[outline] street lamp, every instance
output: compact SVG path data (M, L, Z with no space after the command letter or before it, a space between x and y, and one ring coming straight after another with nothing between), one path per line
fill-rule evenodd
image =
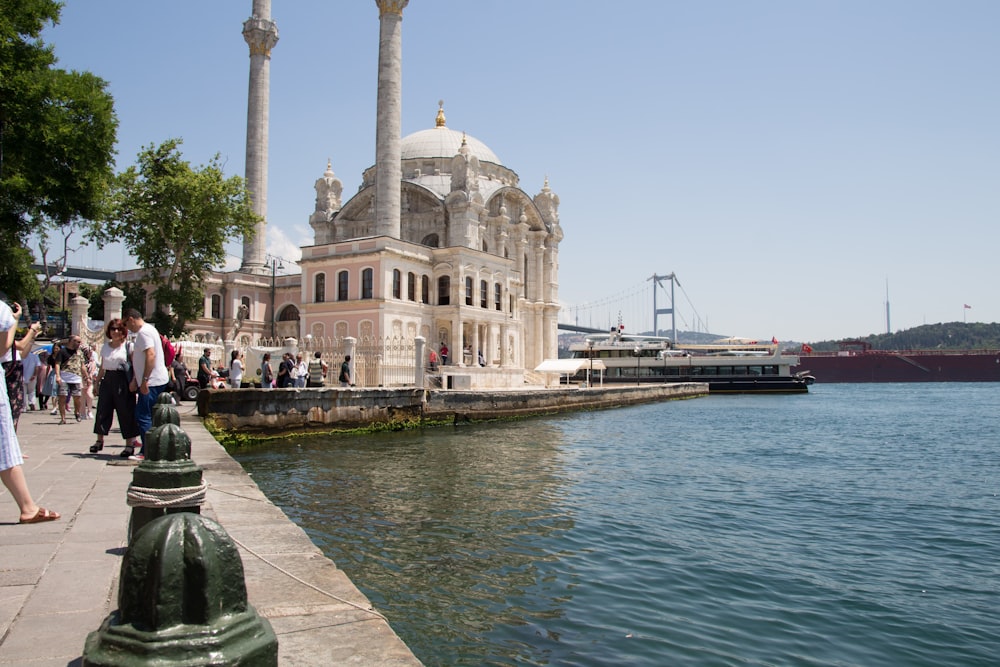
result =
M593 342L592 340L587 340L588 355L590 362L590 368L588 378L588 388L593 386Z
M272 257L271 260L272 278L271 283L271 336L273 339L276 335L276 315L275 311L276 289L276 270L283 270L285 268L276 257Z

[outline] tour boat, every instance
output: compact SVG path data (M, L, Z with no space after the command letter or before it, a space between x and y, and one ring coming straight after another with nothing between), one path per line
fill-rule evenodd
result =
M806 393L812 378L807 374L793 374L790 369L799 363L798 356L781 352L776 341L760 342L748 339L726 338L707 344L680 344L663 337L630 335L613 328L608 334L588 335L583 342L570 344L571 358L600 361L606 370L592 372L585 362L570 381L589 382L593 385L602 383L700 382L709 384L709 393Z

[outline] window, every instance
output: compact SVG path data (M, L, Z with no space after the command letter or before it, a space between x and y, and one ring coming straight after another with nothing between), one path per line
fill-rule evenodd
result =
M450 305L450 276L440 276L438 280L438 305Z
M433 233L425 236L421 242L422 245L432 247L439 247L439 238L437 234Z
M412 301L416 301L416 278L415 273L409 272L407 276L407 296L408 300Z
M392 277L392 297L397 299L401 299L401 273L398 269L394 269Z
M426 304L430 303L429 294L429 277L426 275L421 275L421 303Z
M465 303L468 307L473 305L473 279L470 275L465 278Z
M241 304L246 307L246 316L249 320L251 316L251 304L250 297L244 295L241 299Z
M500 283L494 283L494 307L496 311L502 311L502 291Z
M221 319L221 296L217 294L211 295L211 318L216 319Z
M361 299L371 299L373 296L373 269L367 268L362 271L362 292Z
M337 273L337 301L345 301L349 300L349 271L344 270Z
M488 283L484 280L480 280L480 308L488 308Z
M325 274L321 273L315 276L314 281L314 301L317 303L321 303L325 301Z

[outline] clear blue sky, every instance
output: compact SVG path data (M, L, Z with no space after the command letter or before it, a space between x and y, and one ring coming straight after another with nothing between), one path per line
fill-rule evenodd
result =
M411 0L403 17L403 135L433 126L438 100L443 98L449 127L475 135L520 175L522 188L535 195L546 177L561 200L560 295L566 320L604 327L621 312L628 331L652 325L650 275L676 272L684 290L678 294L679 329L706 328L718 334L809 341L884 332L887 282L894 329L946 321L1000 321L998 244L1000 234L1000 2L896 0L678 2L661 0L615 3L574 0ZM118 163L125 168L145 145L180 136L185 157L198 166L219 152L230 174L243 175L249 52L240 32L252 1L67 0L60 25L45 32L64 68L89 70L109 81L120 121ZM298 246L312 244L313 185L330 159L348 198L374 159L378 18L374 0L342 2L272 1L281 39L272 53L268 251L295 260ZM132 268L124 252L79 250L72 264Z

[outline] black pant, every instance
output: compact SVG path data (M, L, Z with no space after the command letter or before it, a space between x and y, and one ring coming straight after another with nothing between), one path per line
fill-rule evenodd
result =
M136 394L129 390L129 383L127 371L106 371L100 384L96 416L94 427L94 433L103 437L109 433L111 427L114 414L117 413L121 434L126 441L139 436L139 429L135 419Z

